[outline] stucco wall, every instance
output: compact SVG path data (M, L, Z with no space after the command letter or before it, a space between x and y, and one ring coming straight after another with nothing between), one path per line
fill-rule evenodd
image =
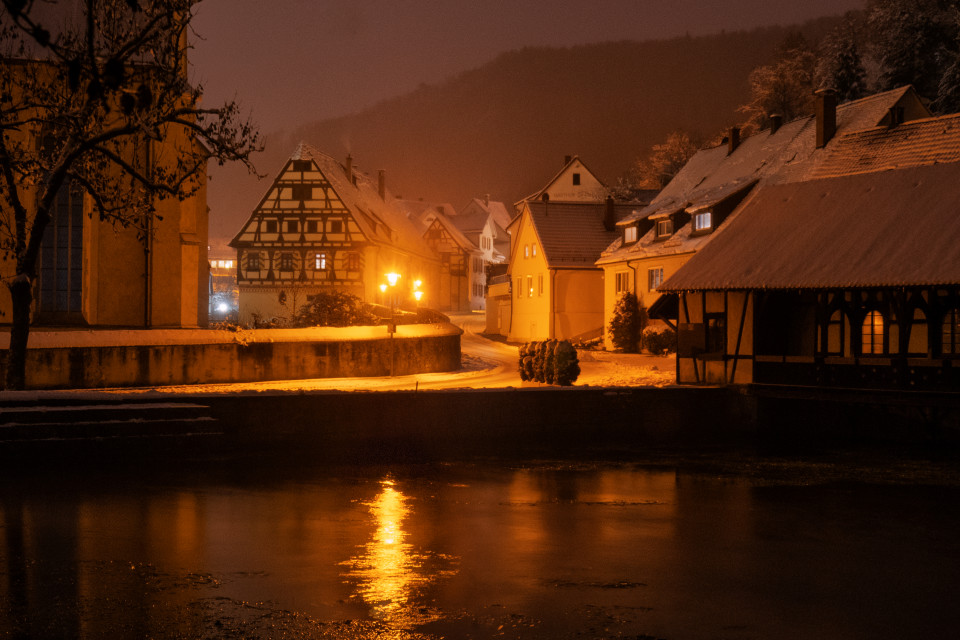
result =
M150 344L150 333L163 337L171 332L123 332L129 344L84 344L77 340L78 346L51 346L28 349L27 388L37 389L119 387L242 382L269 380L378 376L395 375L456 370L460 368L460 330L452 325L412 325L398 327L398 333L391 339L382 327L375 327L384 333L374 337L334 339L304 336L288 330L262 330L238 335L237 339L225 339L222 331L182 331L181 339L163 344ZM7 350L0 350L0 377L5 371ZM144 334L130 339L130 334Z

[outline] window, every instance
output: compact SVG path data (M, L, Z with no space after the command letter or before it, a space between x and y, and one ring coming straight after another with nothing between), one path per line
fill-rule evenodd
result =
M269 220L265 222L266 233L277 233L278 229L278 222L275 220Z
M537 254L537 244L535 243L534 242L531 246L531 253L534 258Z
M542 296L544 292L544 277L542 274L538 275L538 296Z
M300 172L309 171L311 170L311 162L308 160L294 160L292 164L292 170Z
M83 193L67 180L56 193L51 211L52 216L41 242L39 307L40 311L51 312L82 313L83 285L83 199Z
M708 353L721 353L725 352L726 332L725 317L723 313L709 313L705 316L707 333L706 338L706 349Z
M629 272L620 272L615 274L615 290L617 294L620 294L629 291Z
M293 254L289 253L280 253L279 266L279 271L293 271L294 267L293 262Z
M706 231L712 229L712 212L708 211L697 213L694 217L694 231Z
M524 245L524 258L529 258L530 256L530 246L528 245Z
M329 229L330 233L338 234L343 232L343 220L331 220L329 225Z
M942 354L960 354L960 311L955 308L948 311L944 317L942 328Z
M515 286L517 297L518 299L523 297L522 296L522 279L520 278L516 278Z
M258 253L251 253L247 255L247 271L258 271L261 269L260 256Z
M291 199L302 201L312 199L312 187L308 185L304 185L293 185L291 188Z
M648 269L648 289L651 291L656 291L661 285L663 281L663 268L661 267Z
M632 243L636 242L637 238L637 232L638 230L636 226L629 226L624 229L624 243Z
M316 233L318 229L318 224L316 220L311 220L306 222L306 229L308 233Z
M286 233L299 233L299 222L295 220L288 220L286 223Z
M528 297L533 297L534 293L533 276L527 276Z
M346 266L347 271L358 271L360 268L360 257L358 253L348 253L345 260Z
M669 219L657 221L656 232L656 238L663 238L672 235L673 231L673 221Z
M325 270L327 267L327 259L325 253L316 253L314 259L314 268L317 270Z
M884 354L884 318L881 312L877 310L872 310L866 316L863 322L862 329L862 333L861 354Z
M580 173L573 173L572 176L572 182L574 186L579 186L581 183L581 177Z

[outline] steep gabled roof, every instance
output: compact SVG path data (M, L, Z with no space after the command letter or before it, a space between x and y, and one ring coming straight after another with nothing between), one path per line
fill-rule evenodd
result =
M888 119L892 106L907 105L911 114L929 114L916 97L912 88L907 86L837 106L837 133L826 148L816 149L816 118L812 116L799 118L783 125L776 131L765 130L746 138L730 153L726 145L698 151L649 205L620 222L621 226L664 213L711 205L749 185L806 180L828 156L829 151L839 144L844 135L867 128L875 128ZM667 241L656 241L654 228L635 243L625 247L619 240L611 244L604 252L598 264L614 263L646 256L688 253L711 241L720 229L707 236L691 236L688 229L675 229L674 237Z
M540 200L544 193L548 192L557 182L569 168L579 163L586 172L590 174L601 186L606 187L602 180L582 161L578 155L574 155L567 160L560 169L542 188L517 202L514 206L519 206L525 201Z
M529 201L525 204L530 213L531 220L540 239L544 256L549 268L592 268L600 253L618 235L618 231L607 231L604 226L604 218L606 211L606 203L560 203L536 201ZM633 208L627 205L614 205L614 217L619 218L629 214Z
M755 194L725 231L704 247L660 287L662 291L876 287L947 284L960 284L960 162L767 186Z

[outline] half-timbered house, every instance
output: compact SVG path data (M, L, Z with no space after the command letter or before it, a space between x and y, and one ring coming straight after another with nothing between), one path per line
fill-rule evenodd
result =
M602 254L596 264L604 269L604 322L609 324L617 301L624 292L632 292L648 308L658 303L662 285L694 255L722 232L739 205L755 190L766 184L801 179L826 157L828 151L846 134L894 122L929 117L930 113L909 86L836 106L832 92L822 90L817 97L818 114L785 123L773 118L770 128L742 139L737 128L731 129L724 144L698 151L648 206L618 222L619 236ZM657 314L675 321L677 309L661 304Z
M679 331L677 378L680 383L758 383L874 389L957 389L960 381L960 114L881 126L841 137L805 179L759 188L721 235L691 258L661 289L678 295Z
M420 281L425 306L435 305L438 299L439 259L423 239L420 232L386 192L382 171L376 181L357 170L349 156L344 164L302 142L283 166L263 198L230 244L236 250L241 322L290 318L316 293L333 290L345 291L373 303L386 302L380 287L387 273L399 273L398 299L407 302L415 281Z

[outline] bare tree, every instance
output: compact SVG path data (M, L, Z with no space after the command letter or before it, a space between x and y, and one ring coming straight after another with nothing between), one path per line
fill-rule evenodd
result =
M640 188L647 189L663 189L698 150L698 142L687 133L683 131L675 131L670 133L664 142L653 146L647 158L638 160L635 169L636 181Z
M740 107L740 111L746 114L746 120L743 124L743 133L751 133L764 127L770 115L777 114L786 122L813 112L814 81L817 62L816 57L801 35L788 38L779 48L777 60L772 64L758 67L752 71L749 77L751 88L751 99L749 103Z
M162 200L189 198L202 184L208 159L243 162L251 172L250 155L261 147L259 135L249 120L241 116L236 102L210 107L201 106L202 86L189 84L186 66L186 37L198 0L78 0L40 3L33 0L1 0L0 21L0 247L5 261L14 263L13 273L3 275L12 297L12 324L6 381L7 388L23 388L34 284L42 241L58 191L66 187L82 193L99 219L146 234ZM166 141L163 156L143 163L143 148Z

